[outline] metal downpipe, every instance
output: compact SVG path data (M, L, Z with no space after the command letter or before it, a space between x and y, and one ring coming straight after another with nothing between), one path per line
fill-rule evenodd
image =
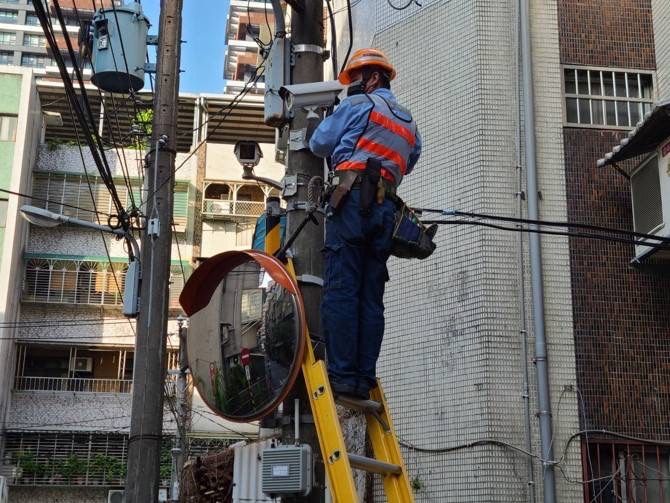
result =
M553 462L554 458L552 443L553 430L552 421L544 311L544 297L541 242L539 233L530 233L529 238L529 250L532 296L533 322L535 341L535 357L538 393L538 413L541 451L542 455L544 503L555 503L556 499L555 474ZM528 219L539 219L539 202L537 180L535 120L530 10L529 0L520 0L521 59L524 102L525 152L527 183ZM530 228L538 228L534 224Z

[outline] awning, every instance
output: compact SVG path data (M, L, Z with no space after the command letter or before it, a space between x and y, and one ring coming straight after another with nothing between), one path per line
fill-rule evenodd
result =
M603 158L598 160L597 166L602 167L620 162L652 152L670 137L670 99L657 104L654 109L647 113L645 116L629 134L626 138L622 139L619 145L615 146L612 151L606 154Z

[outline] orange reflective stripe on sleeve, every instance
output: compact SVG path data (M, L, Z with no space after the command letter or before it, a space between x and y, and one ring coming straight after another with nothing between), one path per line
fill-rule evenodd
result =
M379 125L401 137L412 147L414 147L416 140L414 133L409 129L404 127L378 112L372 111L370 115L370 121L371 121Z
M396 151L390 148L372 141L362 136L357 145L356 148L368 151L392 162L398 166L403 176L406 171L406 160Z

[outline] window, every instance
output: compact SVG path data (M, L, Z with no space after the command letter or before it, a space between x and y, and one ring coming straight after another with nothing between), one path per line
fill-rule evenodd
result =
M14 55L13 51L0 51L0 64L9 65L13 64L14 59Z
M0 44L7 45L14 45L16 42L16 35L15 33L7 32L0 32Z
M44 36L33 34L29 34L24 34L23 43L24 46L39 47L46 47L46 40Z
M51 58L45 55L33 54L23 54L21 60L21 66L36 68L43 68L47 66L52 64Z
M7 23L16 24L18 19L18 12L16 11L4 9L0 9L0 23Z
M34 14L27 14L26 17L26 25L36 26L40 26L39 18Z
M15 141L17 125L17 116L7 115L0 115L0 141Z
M607 128L633 128L653 106L653 75L648 72L632 72L574 67L564 69L564 84L566 115L566 123L570 125L583 125Z
M666 503L670 502L670 452L666 446L629 442L603 443L590 442L581 446L586 459L586 466L588 483L585 487L585 501L592 503Z

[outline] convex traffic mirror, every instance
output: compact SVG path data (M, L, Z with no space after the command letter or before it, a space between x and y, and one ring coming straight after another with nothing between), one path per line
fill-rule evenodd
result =
M181 304L190 319L187 340L187 353L194 383L203 399L214 412L227 419L240 422L259 419L269 414L284 400L294 384L301 366L305 345L305 322L304 309L297 285L281 262L275 258L257 251L233 251L220 254L203 262L192 275L185 286L180 297Z

